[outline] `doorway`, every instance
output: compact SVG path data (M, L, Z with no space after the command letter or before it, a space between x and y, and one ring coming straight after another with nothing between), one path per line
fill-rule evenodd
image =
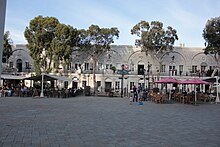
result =
M105 82L105 92L110 92L112 87L111 88L112 82Z
M78 82L72 81L72 87L73 89L77 89Z
M16 67L18 71L18 72L22 72L22 60L21 59L17 59Z
M144 66L144 65L138 65L138 75L144 75L144 69L145 71Z

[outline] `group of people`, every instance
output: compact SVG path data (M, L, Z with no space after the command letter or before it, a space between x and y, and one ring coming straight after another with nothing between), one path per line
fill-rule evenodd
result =
M0 87L0 96L3 97L8 97L17 95L18 96L23 96L27 94L28 90L28 88L26 86L16 87L9 85L11 86L6 86Z
M134 86L133 84L130 97L130 104L133 102L138 102L138 104L143 104L142 101L143 99L144 101L148 99L147 98L148 93L147 88L145 89L143 89L141 85L137 85L139 86L137 88L135 84Z

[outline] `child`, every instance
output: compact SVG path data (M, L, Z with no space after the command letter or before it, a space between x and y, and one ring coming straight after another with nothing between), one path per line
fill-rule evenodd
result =
M129 102L130 100L130 106L132 104L133 100L133 96L130 96Z
M138 104L139 105L143 105L142 99L140 98L139 97Z

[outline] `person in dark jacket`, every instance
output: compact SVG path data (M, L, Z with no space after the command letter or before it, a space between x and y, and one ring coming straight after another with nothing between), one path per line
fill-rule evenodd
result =
M134 84L133 89L134 96L133 103L134 101L138 102L138 95L137 88Z

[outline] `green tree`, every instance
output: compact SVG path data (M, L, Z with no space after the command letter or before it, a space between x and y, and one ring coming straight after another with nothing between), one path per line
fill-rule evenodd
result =
M214 71L214 72L218 70L216 69L219 69L219 65L218 65L220 58L220 17L216 17L214 18L210 18L212 19L208 20L203 31L203 37L205 41L205 47L204 52L205 54L209 54L213 55L214 59L216 62L216 67Z
M177 40L178 40L177 31L170 26L167 27L167 29L166 31L163 27L163 23L158 21L152 21L151 23L144 21L140 21L139 23L134 26L131 30L131 34L134 35L136 35L141 38L136 43L141 46L142 50L143 51L147 54L150 53L157 54L160 52L162 52L168 50L172 50L176 39Z
M11 38L8 36L10 36L10 32L8 31L6 31L4 35L4 46L2 60L3 63L7 63L8 65L8 60L9 58L12 54L12 46L13 42Z
M168 50L171 51L172 51L175 41L178 40L177 31L170 26L168 26L166 30L163 27L163 23L158 21L152 21L151 23L144 21L140 21L139 23L132 27L131 32L132 35L136 35L141 38L138 40L136 40L136 45L141 46L142 51L146 53L146 55L150 54L157 59L160 65L160 72L162 68L162 61L159 60L157 56L159 52L160 53Z
M54 34L56 29L56 27L59 23L58 19L57 19L53 17L48 17L38 16L31 20L29 24L29 27L26 27L24 34L25 37L28 42L27 48L28 47L29 48L31 57L34 61L35 71L38 75L39 74L42 72L46 72L47 73L51 71L51 65L53 58L54 52L54 48L51 47L51 42L52 42L54 38ZM47 63L49 60L49 66Z
M79 35L80 35L78 30L69 25L62 24L58 24L56 28L55 35L55 37L52 42L51 47L52 48L54 48L54 55L53 62L54 60L56 70L58 70L59 65L59 61L62 61L63 71L65 71L65 67L70 63L72 58L72 54L73 48L77 46L78 45L80 40Z
M114 43L114 39L118 39L119 35L119 31L116 27L108 28L101 28L97 25L91 25L88 30L81 30L81 42L80 47L81 51L85 53L92 59L93 63L93 76L94 90L94 94L96 94L96 89L97 87L95 71L96 73L96 65L99 59L100 55L109 51L110 51L110 44L113 43Z

